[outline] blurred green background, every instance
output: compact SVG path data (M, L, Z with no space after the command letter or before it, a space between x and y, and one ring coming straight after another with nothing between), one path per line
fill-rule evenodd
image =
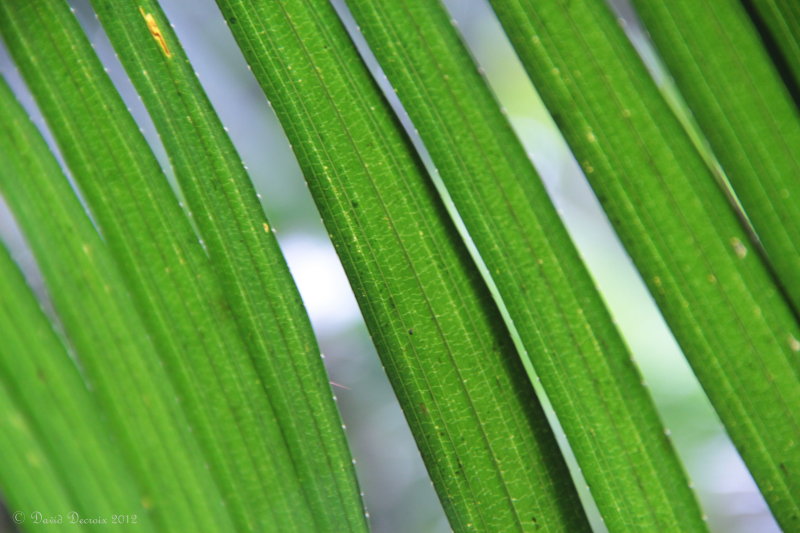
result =
M346 426L375 533L417 533L450 531L400 410L384 374L342 270L279 125L245 63L212 0L161 0L203 83L249 170L302 294L321 345ZM523 71L485 0L449 0L445 2L532 158L634 354L703 504L713 531L729 533L767 533L779 530L738 456L724 432L638 276L618 242L581 173ZM76 12L152 145L167 168L159 140L85 0L73 0ZM10 244L35 286L39 284L34 265L0 200L0 237ZM0 70L18 91L39 126L44 124L24 90L4 50L0 50ZM621 2L614 2L622 21L653 66L653 58L630 10Z

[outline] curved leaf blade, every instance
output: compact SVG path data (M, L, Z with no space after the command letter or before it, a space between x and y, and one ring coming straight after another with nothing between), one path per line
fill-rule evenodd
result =
M589 528L547 423L491 300L423 170L327 1L245 2L221 0L217 3L284 127L354 289L366 321L454 530L459 531L582 531Z
M163 362L133 305L126 286L104 243L88 218L44 140L3 82L0 86L0 117L4 126L0 144L0 191L17 219L36 258L55 308L66 335L115 433L119 450L133 470L142 492L140 499L161 529L183 531L188 525L202 529L224 530L232 527L215 485L203 465L204 461L179 404L176 393L163 370ZM70 376L66 372L50 382L52 387L59 387L61 379L69 383ZM70 439L70 432L65 427L62 439ZM208 509L207 513L196 513L197 508Z
M547 106L562 131L693 368L780 523L788 527L800 518L798 505L800 457L796 436L800 430L796 406L800 400L798 324L759 256L747 250L748 237L693 144L661 96L606 4L589 0L572 0L568 10L559 1L492 0L492 5Z
M140 490L132 476L114 452L94 396L89 392L76 367L4 246L0 244L0 409L0 450L4 459L0 463L0 484L14 520L32 529L40 529L48 526L33 526L39 512L43 518L62 516L62 525L55 526L66 531L83 531L84 527L76 523L75 516L86 518L101 516L111 520L111 514L136 514L137 522L144 531L156 531L141 503Z
M64 0L33 2L14 0L0 4L0 32L47 120L60 147L131 290L133 298L168 368L188 417L238 531L264 530L303 531L313 530L315 522L269 400L231 314L230 304L205 254L148 147Z
M796 152L800 142L800 112L770 59L744 9L737 2L717 2L700 5L691 1L645 2L637 0L634 4L683 96L711 146L758 236L781 284L796 310L800 310L800 243L795 236L800 224L800 186L796 177L800 175L800 158Z
M754 23L761 33L765 44L768 48L775 64L790 88L798 105L800 106L800 54L800 6L792 0L740 0L741 4L747 9Z
M612 530L671 530L692 531L705 529L701 514L651 401L621 339L527 155L465 49L440 3L426 0L399 0L390 3L370 0L348 0L351 11L419 133L487 267L566 434L606 525Z
M133 3L110 0L93 0L96 12L157 128L216 273L220 279L243 338L247 342L264 389L272 405L314 517L317 531L365 531L366 522L350 453L311 326L289 271L242 162L203 90L167 18L155 1ZM153 28L157 28L161 41L153 38Z

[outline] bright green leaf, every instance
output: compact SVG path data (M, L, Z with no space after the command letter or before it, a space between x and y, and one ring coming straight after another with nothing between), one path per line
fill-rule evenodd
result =
M284 127L351 282L374 341L406 415L453 528L457 531L581 531L588 527L560 454L500 317L423 170L327 0L287 2L219 0L219 6Z
M799 360L800 332L795 318L758 254L749 249L747 234L683 128L664 101L607 5L594 0L572 0L567 9L560 1L491 0L496 11L532 80L567 140L710 399L779 521L787 527L800 521L800 449L797 438L800 428L796 406L800 404Z
M230 311L231 305L154 157L64 0L14 1L0 3L0 31L39 105L133 295L136 304L180 394L180 400L239 532L269 528L284 531L313 531L316 521L307 502L275 413Z
M665 2L636 0L635 5L671 74L724 170L749 219L753 225L782 286L796 309L800 311L800 244L796 232L800 225L800 183L797 178L800 174L800 112L774 66L746 12L739 3L731 1L699 4L689 0Z
M231 303L231 310L250 349L257 370L278 421L319 531L363 531L367 527L351 458L314 335L299 296L246 171L205 94L168 20L155 1L143 1L136 4L111 0L93 0L97 13L156 125L214 267ZM155 27L164 42L153 39Z
M647 393L626 349L524 150L471 61L441 4L427 0L400 0L389 3L378 0L348 0L354 16L415 125L491 275L562 426L607 526L612 530L705 530L699 509Z
M142 505L135 482L116 454L94 397L87 388L74 364L4 246L0 245L0 338L3 342L0 352L0 449L3 459L0 463L0 483L13 520L37 529L56 528L66 531L84 530L76 522L76 517L90 518L122 513L136 515L138 527L145 531L154 531ZM43 519L57 519L60 515L62 524L34 524Z
M181 410L176 393L163 370L163 364L128 294L128 290L107 250L44 141L4 83L0 88L0 117L4 126L0 144L3 164L0 168L0 191L14 214L36 257L59 319L86 375L107 413L107 419L116 432L120 454L132 466L142 490L139 500L155 516L154 521L164 530L181 531L189 524L200 529L224 529L230 526L216 487L203 465L204 461ZM69 375L51 381L54 388L64 382L69 383ZM201 514L194 512L198 507L214 511Z
M794 0L740 0L741 4L747 9L753 21L758 28L776 66L793 92L795 100L800 99L800 40L800 4Z

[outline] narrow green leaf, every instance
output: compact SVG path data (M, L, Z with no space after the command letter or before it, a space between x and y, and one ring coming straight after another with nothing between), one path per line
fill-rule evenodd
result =
M735 1L698 4L690 0L665 2L635 0L634 4L683 96L721 164L750 221L753 225L782 286L788 294L795 309L800 310L800 243L797 238L797 230L800 226L800 183L797 178L800 174L800 112L774 66L745 10Z
M11 0L0 3L0 31L51 128L61 150L88 203L115 260L123 272L137 306L179 392L182 405L202 448L238 530L311 531L317 523L310 509L271 404L230 311L230 304L209 264L208 260L155 159L64 0Z
M148 516L144 513L135 481L115 453L99 409L73 362L4 246L0 245L0 389L0 449L3 459L0 463L0 486L15 522L26 523L26 528L34 529L38 511L44 519L61 517L61 525L42 525L38 528L55 527L66 530L83 530L76 523L76 517L89 518L102 517L112 521L112 514L136 515L138 527L145 531L154 531Z
M0 122L3 126L0 144L0 191L17 219L36 257L60 321L86 375L106 412L106 417L115 431L119 452L133 468L142 489L139 499L162 530L184 531L187 525L204 530L224 530L231 527L214 483L204 466L204 460L181 409L174 389L164 372L163 364L134 308L126 287L104 244L91 223L46 144L4 83L0 83ZM52 388L61 386L60 373L47 382ZM61 438L68 438L70 432L65 428ZM208 513L196 513L197 508L207 509Z
M97 14L129 75L154 120L201 235L250 350L297 469L319 531L364 531L366 524L351 457L313 332L293 281L241 161L202 88L168 20L155 1L121 2L114 0L93 0Z
M741 4L747 9L753 21L757 25L765 44L769 50L774 62L793 92L795 99L800 99L800 43L800 4L794 0L740 0Z
M658 91L607 5L597 0L572 0L567 8L561 1L491 0L524 65L567 140L676 337L780 523L792 531L800 518L800 449L797 438L800 428L796 406L800 404L800 331L789 306L775 286L759 255L748 250L746 234L693 144Z
M651 401L630 356L524 150L470 58L441 3L428 0L348 0L356 20L422 138L494 282L557 415L609 530L688 531L705 530L701 514Z
M523 368L488 293L427 177L352 45L328 1L219 1L221 10L285 128L331 236L350 279L369 328L455 531L584 531L588 526L561 456Z
M39 442L39 437L24 419L4 384L0 384L0 451L4 459L0 467L0 482L7 491L2 496L15 522L24 520L28 522L27 530L42 529L53 526L37 526L34 521L39 517L36 513L46 509L75 509L74 503L68 491L60 482L52 464L48 462ZM62 531L85 531L81 526L68 523L60 527ZM41 515L50 519L50 513ZM19 509L34 509L28 512Z

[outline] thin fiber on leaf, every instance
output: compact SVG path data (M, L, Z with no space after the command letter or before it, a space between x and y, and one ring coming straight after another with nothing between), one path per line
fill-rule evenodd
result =
M701 514L654 407L624 345L523 148L471 60L441 3L428 0L347 0L354 16L425 144L495 284L556 413L606 525L612 530L699 531L706 529Z
M330 4L325 0L288 2L219 0L218 5L284 127L354 289L374 341L412 429L451 524L455 531L583 531L589 528L561 456L527 377L494 305L422 167L365 68Z
M748 248L748 236L694 145L660 94L607 5L593 0L555 1L491 0L494 7L533 82L567 140L723 422L780 523L792 531L800 519L800 457L798 409L800 398L799 367L800 331L791 310L758 254Z
M204 92L168 20L156 2L144 1L135 4L110 0L93 0L97 14L156 125L214 268L231 303L232 312L251 351L265 394L269 395L280 425L320 531L364 531L366 524L351 457L313 332L293 281L243 164Z
M781 285L796 310L800 311L800 241L797 237L800 220L800 112L745 11L739 3L731 1L698 3L690 0L679 0L667 2L634 0L639 14L698 124L702 130L753 226Z
M138 499L161 530L179 532L188 527L221 531L231 528L231 524L183 413L175 390L164 371L162 362L136 310L115 264L42 137L4 83L0 85L0 163L0 191L14 214L36 258L60 323L116 437L116 452L131 466L141 490ZM59 388L62 379L69 384L70 375L58 373L48 380L49 387ZM208 509L207 513L196 513L197 508Z
M64 0L11 0L0 3L0 31L16 63L36 99L128 285L136 305L180 395L181 402L238 531L265 530L306 532L314 529L316 523L282 433L246 345L231 314L230 304L197 238L142 135L113 86Z

